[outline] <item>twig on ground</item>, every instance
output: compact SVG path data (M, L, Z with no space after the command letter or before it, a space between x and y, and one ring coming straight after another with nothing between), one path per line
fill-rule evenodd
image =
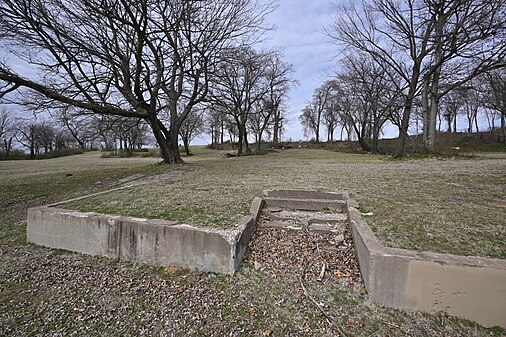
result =
M398 325L391 323L387 321L384 321L382 322L389 326L395 328L400 329L400 327Z
M322 280L323 282L323 277L324 279L327 264L324 260L323 263L321 271L317 280L321 282Z
M303 279L304 279L308 263L306 262L301 276L299 279L300 284L303 291L304 296L310 300L313 304L321 313L326 319L331 326L337 329L338 332L343 336L347 336L347 334L343 331L339 325L335 324L333 317L328 314L321 306L308 292L304 284Z

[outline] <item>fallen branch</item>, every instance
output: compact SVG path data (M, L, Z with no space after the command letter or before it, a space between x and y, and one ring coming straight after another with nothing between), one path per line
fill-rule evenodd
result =
M321 306L308 292L304 284L303 279L305 276L307 265L307 263L306 263L301 276L299 279L300 284L303 291L304 296L309 299L318 310L326 319L330 325L336 329L343 336L347 336L347 334L342 330L340 326L334 323L334 321L333 317L328 314Z

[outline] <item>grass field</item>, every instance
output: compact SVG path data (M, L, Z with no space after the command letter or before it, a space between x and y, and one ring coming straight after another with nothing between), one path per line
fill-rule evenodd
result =
M506 160L502 159L442 159L432 158L412 160L392 160L387 157L358 154L350 154L318 150L292 149L261 156L222 159L213 152L201 150L189 160L205 169L176 179L107 194L67 205L71 209L86 211L183 221L198 225L221 226L230 226L249 210L249 205L255 196L261 196L263 190L273 188L308 188L333 191L338 190L350 191L360 204L366 220L381 240L388 246L425 251L506 258Z
M342 282L338 285L307 283L307 290L334 320L331 325L304 295L296 278L272 278L248 264L233 276L142 266L30 245L25 242L25 212L27 207L46 204L115 187L120 179L140 173L148 175L160 174L174 168L157 165L155 158L115 159L100 158L98 152L81 155L42 161L0 162L0 335L74 335L247 336L336 336L339 328L349 335L368 336L502 336L505 330L499 328L485 329L473 323L439 314L412 313L378 307L370 301L359 285ZM428 159L393 161L385 157L346 154L317 150L288 150L261 156L223 159L223 153L198 148L188 161L205 169L154 185L133 188L125 192L116 192L75 204L77 208L153 217L165 217L214 226L228 226L248 210L251 200L265 188L292 187L350 191L361 204L367 220L381 240L391 246L505 258L505 211L506 160L494 155L487 159L447 160Z

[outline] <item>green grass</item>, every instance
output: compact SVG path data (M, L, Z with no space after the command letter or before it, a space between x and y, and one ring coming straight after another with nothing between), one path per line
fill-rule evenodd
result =
M341 190L350 191L360 204L364 213L373 212L366 220L380 239L388 246L425 251L504 258L506 249L506 224L504 219L506 187L506 161L498 159L475 159L470 160L451 157L430 157L413 160L392 160L388 157L334 152L320 150L292 149L262 156L244 157L224 159L208 151L201 154L207 160L201 160L195 155L195 164L205 169L173 180L112 193L69 204L64 207L85 211L174 220L199 225L226 227L231 226L249 211L250 204L254 197L261 196L263 190L274 188L307 188L323 190Z
M146 175L160 174L172 169L172 167L157 165L154 159L132 160L101 160L98 153L87 153L82 155L47 160L29 161L4 161L0 163L0 219L0 241L6 244L18 244L24 241L23 224L27 208L56 202L109 189L120 179L131 175L140 173Z
M0 335L105 335L112 336L173 333L178 336L195 335L231 335L236 336L261 335L272 330L272 335L325 336L337 335L301 291L297 279L272 278L247 264L234 276L144 266L30 245L25 242L25 212L27 207L46 204L115 187L119 179L134 174L161 174L173 167L155 165L156 159L105 159L97 153L35 162L0 162ZM450 233L461 232L463 227L470 227L476 247L465 242L470 251L493 252L505 242L500 237L493 243L493 230L504 234L503 209L505 160L442 160L427 159L405 162L393 162L377 156L343 154L317 150L289 150L263 156L222 159L223 152L207 151L200 147L189 160L205 169L160 184L133 188L123 193L112 193L87 201L91 208L115 200L122 202L116 211L138 212L144 215L175 217L213 225L218 218L220 225L232 223L248 210L252 198L259 195L264 188L293 187L351 191L367 210L374 214L366 218L383 240L392 243L433 247ZM437 314L413 313L379 307L371 303L361 289L307 283L307 290L349 335L440 335L502 336L504 329L486 329L468 321ZM428 240L415 232L431 229L436 239ZM440 226L442 218L452 226ZM438 217L426 216L435 213Z

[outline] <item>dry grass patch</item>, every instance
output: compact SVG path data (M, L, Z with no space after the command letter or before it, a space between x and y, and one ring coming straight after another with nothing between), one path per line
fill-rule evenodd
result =
M120 179L136 174L163 174L172 167L152 165L157 159L101 159L98 153L43 161L0 162L0 336L58 335L92 336L96 335L255 336L337 336L337 325L350 336L503 336L502 328L486 329L474 323L440 314L414 313L381 307L372 303L362 289L347 284L332 286L306 281L307 290L334 320L333 327L305 296L298 280L285 275L274 278L246 263L234 277L161 267L157 268L29 245L25 241L26 227L24 223L26 208L104 190L117 185ZM434 231L435 240L429 246L446 236L459 220L448 217L453 226L443 227L426 215L438 208L423 199L430 190L443 194L437 197L451 210L454 204L462 205L451 217L467 218L464 211L473 210L478 199L477 210L485 210L487 204L492 213L469 213L467 226L482 220L482 227L472 226L478 249L489 252L502 247L494 242L487 251L485 242L491 243L482 230L504 231L502 213L504 182L504 160L392 162L383 158L365 155L347 155L322 151L288 151L257 157L222 159L223 152L203 151L187 159L206 169L169 181L110 194L88 205L96 207L115 200L123 203L117 212L129 210L152 216L179 211L182 218L193 217L195 222L213 224L212 220L219 220L219 225L231 224L248 210L251 200L265 188L294 187L352 191L367 210L375 214L367 218L379 234L387 233L385 241L400 244L412 243L413 224L418 224L418 218L429 218L427 227ZM422 182L424 174L434 168L438 169L435 182L442 184L436 191L430 181ZM192 214L192 206L205 208L209 214ZM467 190L474 192L472 198L457 199ZM403 220L415 209L419 211L410 221ZM451 194L447 187L459 184ZM406 198L415 190L420 190L410 199ZM456 179L451 170L463 175Z
M369 214L365 218L374 231L385 244L392 247L448 253L506 258L506 222L504 216L506 205L506 161L501 159L444 159L392 160L386 157L367 155L338 153L321 150L292 149L267 155L225 159L220 155L205 154L206 160L199 160L198 155L189 159L206 169L171 180L96 197L65 206L79 210L182 221L193 224L225 227L233 225L240 217L248 212L251 201L265 189L276 188L309 188L323 190L348 190L359 202L364 213Z

